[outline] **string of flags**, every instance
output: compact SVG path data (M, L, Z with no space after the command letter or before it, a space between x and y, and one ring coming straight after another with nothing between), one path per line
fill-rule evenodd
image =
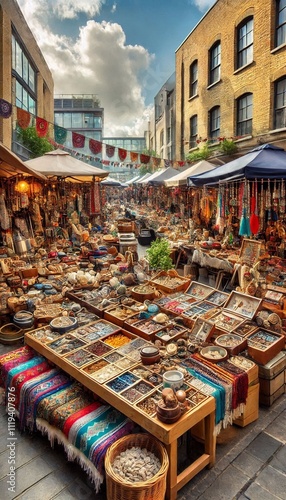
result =
M59 148L66 150L75 156L78 156L85 161L100 163L105 166L122 166L132 168L140 168L141 165L150 165L154 170L163 167L182 168L190 163L186 161L173 161L168 159L164 159L141 153L128 150L101 142L74 131L70 131L53 123L50 123L42 117L35 116L26 110L16 106L16 117L17 123L20 128L25 129L34 124L37 135L42 138L46 137L53 146ZM1 98L0 101L0 117L5 118L11 118L13 111L13 105L7 101ZM78 150L88 147L91 154L87 154ZM71 142L73 149L69 148L66 142ZM49 136L53 133L53 139ZM69 141L69 135L71 135L71 141Z

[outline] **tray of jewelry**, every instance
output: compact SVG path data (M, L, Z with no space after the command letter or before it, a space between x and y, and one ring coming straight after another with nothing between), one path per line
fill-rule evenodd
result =
M124 322L130 318L131 318L136 315L136 311L130 307L122 305L123 304L119 304L115 306L111 306L104 311L104 319L111 321L111 322L120 326L123 326ZM141 303L137 303L135 304L143 306L142 305Z
M205 299L214 292L214 288L211 287L207 285L194 281L192 281L190 285L187 289L185 293L190 296L195 298L197 300L203 300Z
M158 289L167 293L172 293L180 291L183 291L187 289L190 283L190 279L180 276L174 269L169 271L162 271L160 272L150 280L150 284L155 286Z
M264 365L277 355L281 350L285 348L285 338L283 334L274 333L274 332L262 329L259 328L254 332L247 336L247 346L248 354L253 360L262 365Z

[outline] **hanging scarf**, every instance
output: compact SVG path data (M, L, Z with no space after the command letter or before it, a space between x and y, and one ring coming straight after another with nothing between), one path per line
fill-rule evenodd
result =
M257 181L256 179L254 183L252 186L252 194L250 202L251 215L250 218L250 229L253 235L257 234L259 230L259 219L257 211Z

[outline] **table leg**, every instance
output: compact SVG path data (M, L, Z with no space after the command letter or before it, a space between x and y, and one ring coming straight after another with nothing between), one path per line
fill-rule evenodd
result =
M167 451L169 459L169 467L167 475L166 497L165 495L166 500L176 500L177 496L177 444L177 440L173 441L173 442L166 446Z
M205 419L205 453L209 455L209 461L208 468L214 467L213 466L215 462L216 450L216 439L214 434L215 424L215 411L213 411L213 412L206 416Z

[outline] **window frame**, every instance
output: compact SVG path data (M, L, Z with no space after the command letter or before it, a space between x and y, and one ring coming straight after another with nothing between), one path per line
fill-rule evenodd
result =
M195 114L190 117L190 131L189 142L189 146L191 149L196 147L197 145L198 127L198 116L199 115ZM195 127L193 123L193 122L195 119Z
M242 95L236 99L236 135L241 136L252 135L253 117L253 93L249 92ZM251 106L247 101L251 95ZM240 114L245 114L245 118L240 118ZM244 102L242 101L246 101L244 106L239 106ZM248 113L251 107L251 117ZM251 125L249 128L249 123Z
M276 0L276 16L275 37L275 45L276 47L280 47L281 45L286 44L286 1L284 0ZM285 20L282 23L280 19L280 14L284 11ZM280 33L281 35L281 39L279 42ZM284 1L285 5L281 5Z
M213 142L217 142L217 141L220 136L220 125L221 113L221 109L219 105L217 105L210 109L209 114L209 136L211 141ZM218 121L218 126L213 127L212 124ZM216 117L215 115L218 111L218 115Z
M192 63L189 68L189 99L198 95L198 60L196 59Z
M209 50L209 85L212 85L220 81L221 75L221 41L217 40L212 46ZM217 52L218 47L219 48L219 52Z
M252 63L254 55L254 20L253 16L249 16L242 21L237 27L237 38L236 36L237 41L236 60L236 69L239 69ZM248 43L247 39L250 33L252 34L251 41ZM247 25L251 22L252 26L251 25L251 30L247 30ZM245 42L240 49L240 41L245 39ZM246 33L244 34L241 33L244 28L246 29ZM246 58L244 57L246 54ZM250 53L250 58L249 56Z
M286 76L284 76L276 81L274 85L274 121L273 119L274 125L274 129L286 128ZM279 107L277 102L278 100L278 95L282 94L282 101L283 101ZM283 91L278 94L278 86L284 83L284 87ZM281 114L279 126L278 123L278 112L282 113ZM282 116L283 114L284 116L284 124L281 124Z

